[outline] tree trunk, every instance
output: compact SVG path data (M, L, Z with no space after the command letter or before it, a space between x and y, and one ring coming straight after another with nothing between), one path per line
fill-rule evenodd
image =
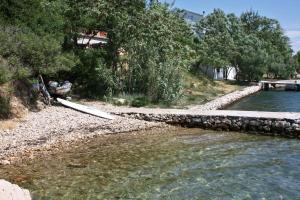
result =
M239 76L238 65L234 65L234 67L236 71L236 76L235 78L238 82L239 80Z
M223 75L225 80L228 80L228 68L224 68L224 70Z

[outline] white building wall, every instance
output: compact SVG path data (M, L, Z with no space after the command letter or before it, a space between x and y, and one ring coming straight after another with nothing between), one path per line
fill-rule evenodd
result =
M225 78L225 72L224 68L220 68L222 69L214 69L214 79L217 80L224 80ZM234 67L231 67L227 68L227 80L236 80L236 69Z
M227 76L228 80L236 80L236 77L237 73L235 68L233 67L229 67L228 70L228 78Z
M218 69L214 69L214 79L217 80L223 80L224 78L224 69L222 68Z
M200 68L203 73L207 76L215 80L224 80L225 78L225 72L224 68L217 69L212 67L203 66ZM233 67L228 67L227 70L227 79L230 80L236 80L236 77L237 73L235 68Z

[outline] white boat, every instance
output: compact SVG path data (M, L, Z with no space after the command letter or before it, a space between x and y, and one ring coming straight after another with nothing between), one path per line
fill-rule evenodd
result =
M113 120L114 118L113 116L108 113L101 111L95 108L79 104L78 104L68 101L58 98L57 97L57 101L63 105L70 108L86 113L92 115L103 118Z

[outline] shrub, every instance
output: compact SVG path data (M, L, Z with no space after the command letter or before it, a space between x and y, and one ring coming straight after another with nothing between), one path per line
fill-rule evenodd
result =
M5 68L1 66L0 67L0 84L3 84L9 81L11 77L10 74L10 72Z
M146 97L136 97L138 98L134 98L131 103L131 106L136 107L142 107L148 105L150 102L148 98Z
M94 49L89 49L84 51L79 52L79 64L74 68L73 72L73 76L76 77L75 82L75 89L82 95L91 98L96 98L101 97L104 95L111 97L114 89L115 84L113 76L112 70L107 67L105 63L103 58L103 54L102 50Z
M12 76L12 74L10 70L9 69L7 60L3 58L0 55L0 84L5 84L3 83L9 82Z
M128 62L129 66L127 90L132 93L138 93L146 95L152 102L160 102L169 104L178 100L181 96L183 83L182 74L188 69L190 48L187 48L191 33L189 27L175 14L171 12L165 7L160 5L156 5L149 10L145 11L143 15L136 21L131 22L136 24L139 31L127 41L125 48L128 52ZM155 21L155 23L149 23L149 21Z
M62 50L61 42L60 40L61 38L54 34L49 33L40 35L35 33L31 31L26 28L21 28L17 26L3 26L2 27L0 23L0 65L8 71L9 70L13 76L12 75L12 79L17 80L27 78L30 76L36 76L40 74L51 76L58 74L62 71L69 71L76 63L76 59L72 53L66 52Z
M11 113L10 97L2 96L0 94L0 119L6 119L10 117Z

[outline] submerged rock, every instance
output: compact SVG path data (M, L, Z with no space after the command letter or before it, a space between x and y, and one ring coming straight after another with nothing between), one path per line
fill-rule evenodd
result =
M9 182L4 180L0 180L0 200L31 200L31 197L29 191L25 189L20 188L18 185L12 184Z

